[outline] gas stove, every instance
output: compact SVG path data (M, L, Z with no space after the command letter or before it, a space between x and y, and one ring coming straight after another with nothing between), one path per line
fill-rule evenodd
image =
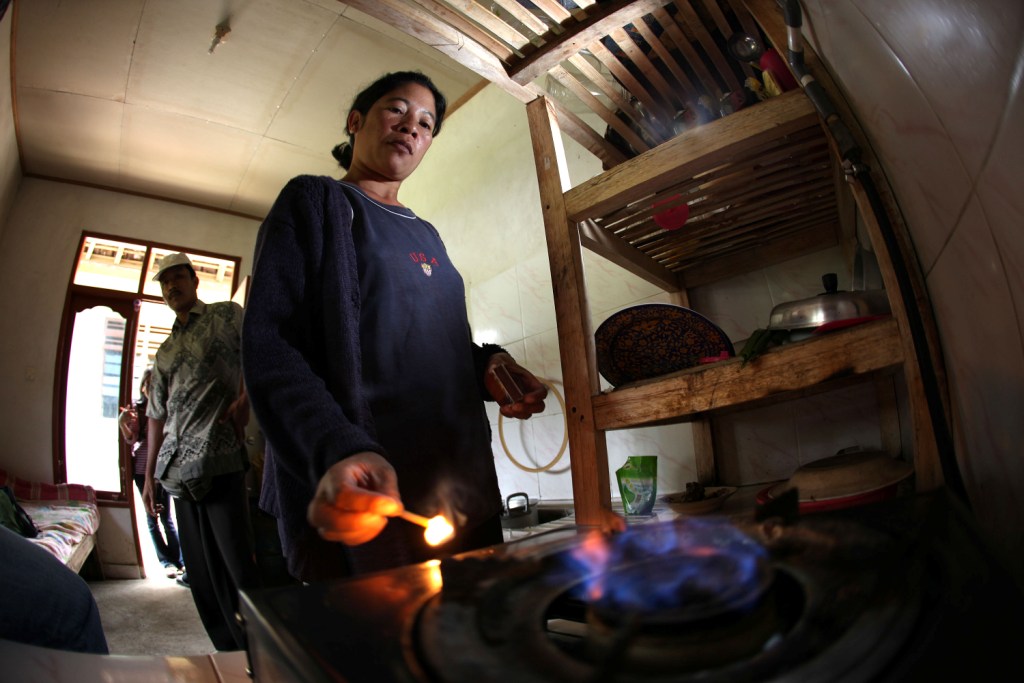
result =
M350 579L243 594L242 613L249 641L248 653L255 680L261 683L291 681L504 682L605 681L612 683L696 681L845 681L950 680L1004 671L1010 680L1024 680L1021 619L1024 597L987 552L967 514L947 494L940 492L902 498L853 510L801 516L696 517L636 526L613 536L582 528L565 528L467 554Z

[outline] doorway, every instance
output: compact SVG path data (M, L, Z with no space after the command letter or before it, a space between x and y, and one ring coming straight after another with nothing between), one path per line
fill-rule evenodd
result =
M170 246L131 242L119 238L83 233L61 326L54 399L54 481L92 485L102 508L115 518L113 535L128 532L135 538L113 541L102 552L105 565L138 566L144 576L152 563L145 562L151 545L145 516L133 478L132 446L122 439L117 420L120 412L141 398L139 386L144 371L152 365L157 350L170 333L176 315L161 299L160 285L152 280L162 257L185 249ZM226 300L234 293L239 258L197 254L187 251L200 282L200 297L208 303ZM124 555L130 546L134 548L133 558Z

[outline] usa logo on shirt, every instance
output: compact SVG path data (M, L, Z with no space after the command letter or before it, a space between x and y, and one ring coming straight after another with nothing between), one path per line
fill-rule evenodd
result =
M411 252L409 255L413 262L419 263L425 275L429 278L432 274L432 267L435 265L439 265L437 259L432 257L428 257L423 253Z

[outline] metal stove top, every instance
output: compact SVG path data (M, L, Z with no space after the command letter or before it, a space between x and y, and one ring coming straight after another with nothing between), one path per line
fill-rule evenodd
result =
M980 670L1024 672L1020 619L1024 603L1019 591L985 551L965 513L943 493L911 497L840 513L809 515L784 524L781 519L691 518L638 526L611 538L586 529L567 528L444 560L350 579L243 595L242 611L249 640L249 654L256 681L485 682L609 681L613 683L695 681L895 681L976 677Z

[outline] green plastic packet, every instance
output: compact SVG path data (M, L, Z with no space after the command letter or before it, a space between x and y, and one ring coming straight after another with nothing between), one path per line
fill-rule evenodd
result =
M652 516L657 493L657 456L651 455L641 455L639 456L628 456L625 464L616 471L616 476L620 494L626 516Z

